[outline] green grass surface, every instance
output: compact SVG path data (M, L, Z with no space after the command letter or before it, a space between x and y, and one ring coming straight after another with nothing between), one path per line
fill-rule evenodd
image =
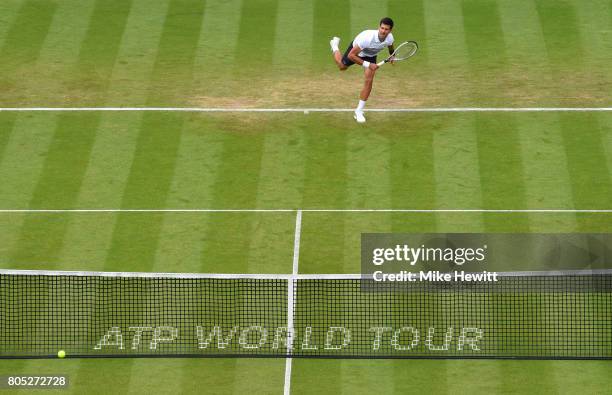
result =
M353 106L360 83L355 71L339 74L332 63L328 42L331 35L341 36L343 48L363 28L375 26L381 14L392 15L396 22L394 33L398 40L416 39L423 49L415 59L379 73L371 106L395 106L422 105L454 106L469 105L506 106L586 106L609 105L609 88L612 78L608 65L612 36L609 29L609 1L512 1L447 0L436 2L391 0L374 4L364 0L342 1L252 0L248 1L134 0L79 1L75 0L4 0L1 6L0 52L4 60L0 65L1 106L123 105L280 106L290 105Z
M612 5L609 1L547 0L342 1L257 0L5 0L0 2L0 107L61 106L352 107L362 82L360 70L337 73L327 44L331 36L340 35L343 48L354 35L387 14L396 19L395 37L419 41L421 52L411 61L379 71L368 107L469 106L611 106ZM368 124L358 127L347 114L302 114L0 113L0 208L548 208L609 209L612 195L612 113L485 114L368 114ZM294 213L52 214L1 213L0 218L0 264L1 268L186 272L290 273L293 253ZM516 393L603 393L611 386L608 362L294 360L292 393ZM360 232L610 232L611 214L360 213L305 213L303 220L300 273L355 272L358 268ZM0 361L0 373L65 373L70 376L72 393L149 393L154 392L281 393L285 360L213 359Z

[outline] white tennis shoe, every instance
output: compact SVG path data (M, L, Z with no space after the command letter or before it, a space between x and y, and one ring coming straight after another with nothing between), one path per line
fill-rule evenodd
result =
M330 46L333 52L334 51L339 50L340 37L333 37L330 41Z
M359 123L365 123L366 121L366 119L364 115L363 111L355 111L354 115L354 119Z

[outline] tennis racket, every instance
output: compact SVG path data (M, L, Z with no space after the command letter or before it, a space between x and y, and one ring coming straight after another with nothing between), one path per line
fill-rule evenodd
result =
M380 66L391 61L401 61L409 58L416 54L418 50L418 44L414 41L407 41L399 45L389 57L382 61L376 64Z

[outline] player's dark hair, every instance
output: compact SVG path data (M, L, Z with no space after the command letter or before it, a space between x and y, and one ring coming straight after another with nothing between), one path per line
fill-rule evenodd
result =
M383 24L390 26L392 29L394 25L394 23L392 19L388 17L385 17L380 20L379 26Z

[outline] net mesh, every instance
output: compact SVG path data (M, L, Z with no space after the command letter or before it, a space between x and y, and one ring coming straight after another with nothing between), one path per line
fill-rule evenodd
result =
M411 283L365 283L355 278L304 277L214 278L184 278L78 275L0 274L0 357L45 357L55 355L58 350L65 350L69 356L247 356L427 358L612 358L612 274L585 274L502 276L497 283L433 282Z

